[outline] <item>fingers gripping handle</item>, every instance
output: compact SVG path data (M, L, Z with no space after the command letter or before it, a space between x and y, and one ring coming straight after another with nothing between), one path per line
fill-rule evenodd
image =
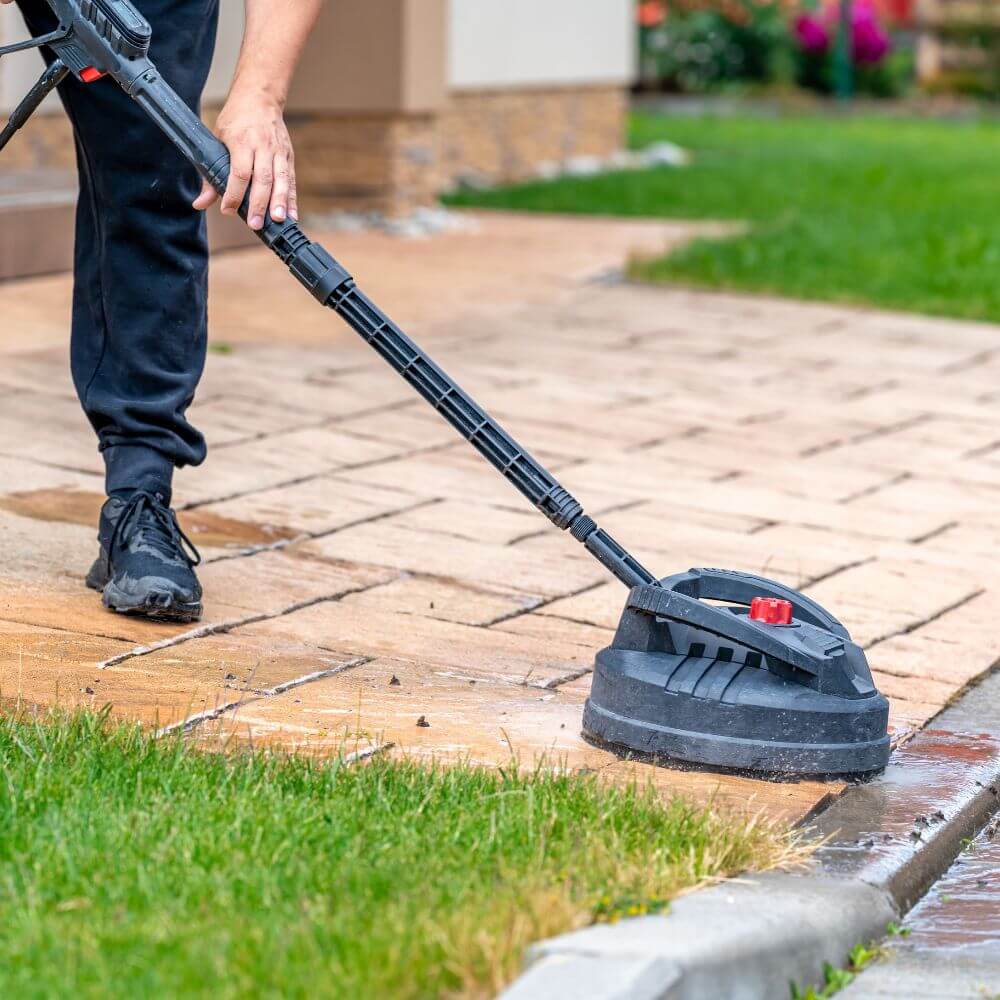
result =
M151 67L133 82L129 92L184 155L221 196L226 191L230 173L230 156L227 148L159 75L155 68ZM283 260L296 277L320 302L327 304L336 289L354 285L350 274L321 246L309 240L293 220L278 222L267 215L263 228L255 234ZM246 222L249 199L245 199L237 212Z

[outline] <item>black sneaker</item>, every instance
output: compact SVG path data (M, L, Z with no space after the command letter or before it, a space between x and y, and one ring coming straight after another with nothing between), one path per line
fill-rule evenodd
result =
M168 507L162 495L139 490L125 499L110 497L102 509L98 537L102 551L87 576L87 587L103 591L103 605L113 611L167 621L190 622L198 620L202 613L202 591L193 569L200 561L200 555L179 526L174 511Z

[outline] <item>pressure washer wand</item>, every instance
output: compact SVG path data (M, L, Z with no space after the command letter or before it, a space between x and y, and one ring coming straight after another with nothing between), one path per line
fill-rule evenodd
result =
M258 235L317 300L341 316L363 339L559 529L566 529L627 587L655 584L657 579L592 519L573 496L358 288L352 276L319 243L310 241L295 221L278 222L268 217ZM183 103L161 78L146 75L132 95L221 195L225 190L229 174L229 154L225 147ZM246 201L238 213L246 221Z
M310 240L293 220L278 222L268 217L258 235L318 301L334 310L466 439L558 528L568 530L603 566L628 587L657 584L658 580L588 515L578 501L410 339L356 285L350 273L319 244ZM126 0L46 0L60 19L61 29L45 41L78 78L88 83L109 74L149 115L174 144L221 195L226 189L230 168L229 151L163 79L147 55L152 30L139 12ZM238 213L246 221L248 204L245 200Z

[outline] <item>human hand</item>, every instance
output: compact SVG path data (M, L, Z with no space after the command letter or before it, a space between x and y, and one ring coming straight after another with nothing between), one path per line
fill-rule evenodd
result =
M230 177L221 204L222 214L236 215L249 187L250 197L247 221L251 229L260 230L264 224L265 213L269 211L272 219L282 223L288 216L297 221L298 211L293 149L283 115L283 106L270 95L233 89L216 123L216 132L229 149L231 160ZM192 205L196 210L205 210L220 197L206 180L201 192Z

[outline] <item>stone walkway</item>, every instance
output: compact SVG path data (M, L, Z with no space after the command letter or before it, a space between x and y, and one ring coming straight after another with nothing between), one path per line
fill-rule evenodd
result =
M205 559L206 617L197 630L154 625L105 613L81 582L94 554L101 467L66 374L65 320L70 284L63 276L0 286L0 471L0 694L38 703L113 705L113 712L162 726L189 723L206 741L249 739L318 752L409 753L495 762L544 756L611 775L649 777L665 790L691 791L799 818L841 787L835 783L772 784L624 763L582 742L579 725L593 652L611 638L624 592L575 542L553 529L333 316L317 309L264 251L222 256L213 271L213 354L193 416L214 446L206 466L179 475L176 499ZM763 299L620 285L605 276L628 255L690 237L692 226L486 216L471 230L413 244L374 234L329 236L326 241L376 297L649 567L665 575L693 565L724 565L782 578L830 606L866 647L899 734L925 723L960 688L1000 659L1000 630L995 625L1000 578L1000 330L994 327Z

